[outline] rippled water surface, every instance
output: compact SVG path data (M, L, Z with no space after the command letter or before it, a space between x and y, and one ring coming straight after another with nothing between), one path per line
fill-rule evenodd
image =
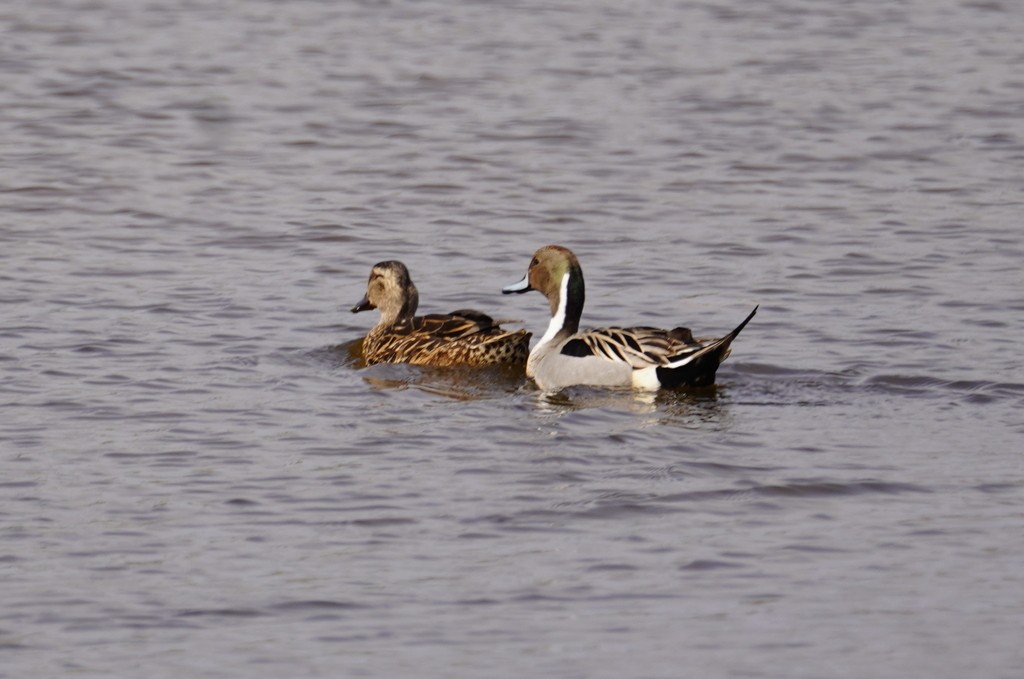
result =
M0 677L141 677L1018 677L1024 662L1024 417L1024 274L1024 9L1007 0L609 2L421 2L6 0L0 13ZM550 242L572 247L588 275L587 324L690 325L698 335L724 333L760 304L711 391L647 395L579 389L544 395L514 371L453 371L361 365L356 342L375 320L350 314L373 262L397 257L410 265L426 313L474 306L542 333L548 309L538 294L502 298L499 288L521 278L533 249Z

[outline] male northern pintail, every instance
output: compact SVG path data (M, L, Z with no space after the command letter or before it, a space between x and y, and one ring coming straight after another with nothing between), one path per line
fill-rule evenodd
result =
M576 256L563 246L549 245L536 251L525 276L520 282L502 289L505 294L537 290L548 298L552 317L546 332L529 354L526 372L543 390L554 390L573 385L622 386L651 390L661 387L702 386L713 384L718 366L729 353L731 343L757 311L757 306L735 330L722 338L695 340L687 328L667 330L650 327L579 329L585 294L583 274Z
M523 363L527 359L531 334L527 330L505 331L488 315L475 310L465 309L446 314L415 316L419 299L418 292L405 265L397 260L377 263L370 272L366 296L350 310L355 313L376 308L380 310L380 321L364 338L363 353L366 363L404 363L440 366L464 365L477 366Z

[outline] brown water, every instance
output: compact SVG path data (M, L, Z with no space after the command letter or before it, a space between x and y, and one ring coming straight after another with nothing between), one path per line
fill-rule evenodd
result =
M609 2L419 2L6 0L0 13L0 677L212 677L1018 677L1024 664L1024 371L1023 367L1024 9L1008 0ZM521 278L533 249L551 242L574 248L589 279L584 323L688 324L699 334L724 333L760 304L711 393L639 396L579 389L545 396L516 374L360 366L348 350L374 320L350 314L373 262L396 257L410 265L426 313L474 306L543 332L547 310L540 296L501 297L499 288Z

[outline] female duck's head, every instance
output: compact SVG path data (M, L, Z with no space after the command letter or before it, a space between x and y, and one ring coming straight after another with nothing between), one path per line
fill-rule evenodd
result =
M389 260L374 265L369 276L366 293L362 300L350 310L354 313L372 309L380 309L382 325L393 325L399 322L411 320L418 308L418 292L412 281L407 268L401 261Z

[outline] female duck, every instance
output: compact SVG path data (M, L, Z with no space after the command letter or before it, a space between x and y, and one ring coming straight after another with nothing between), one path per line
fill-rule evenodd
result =
M687 328L669 330L647 327L612 327L580 331L579 326L585 295L583 274L578 260L569 249L551 244L536 251L524 280L503 289L506 294L537 290L548 298L552 316L548 329L529 355L526 371L543 390L554 390L573 385L622 386L651 390L661 387L702 386L713 384L718 366L729 353L731 343L757 311L757 306L738 327L722 338L696 341Z
M448 366L459 365L479 366L523 363L528 358L530 333L524 330L505 331L490 317L478 311L466 309L446 314L415 316L419 301L418 292L405 265L398 261L385 261L377 264L371 269L366 296L350 310L355 313L376 308L380 310L380 320L363 341L363 355L367 363L408 363L418 365Z

